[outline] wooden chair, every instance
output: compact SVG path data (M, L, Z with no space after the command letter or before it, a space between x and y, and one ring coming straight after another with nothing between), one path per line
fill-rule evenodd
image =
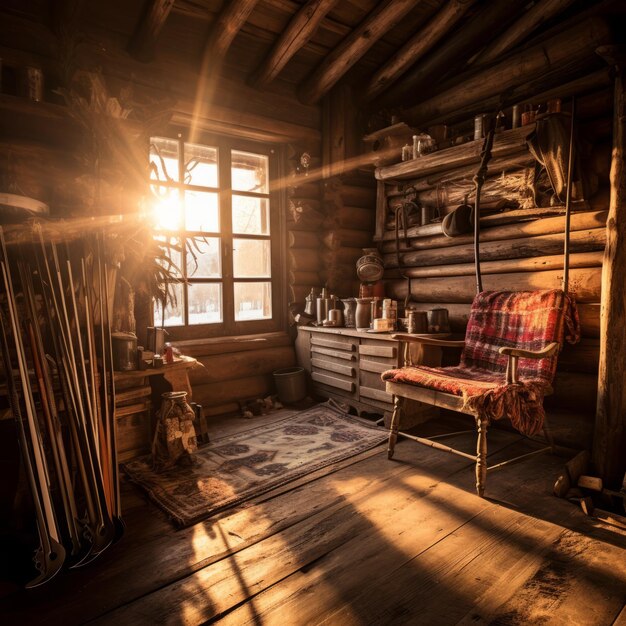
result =
M388 458L392 458L397 437L401 435L423 444L468 458L476 462L476 489L479 496L484 494L487 471L554 448L543 408L543 397L552 392L552 382L556 371L557 355L562 344L567 325L569 342L575 343L580 336L575 304L562 290L515 292L497 291L479 293L474 299L464 341L451 341L399 333L393 337L405 342L405 366L382 373L387 392L394 395L394 408L389 435ZM461 433L457 432L429 438L419 437L398 431L400 420L407 399L413 400L471 415L475 418L478 437L476 455L467 454L439 443L436 439ZM487 431L491 420L509 417L514 427L529 437L543 430L548 446L487 468ZM411 364L408 347L411 342L433 346L463 348L459 366L435 368Z

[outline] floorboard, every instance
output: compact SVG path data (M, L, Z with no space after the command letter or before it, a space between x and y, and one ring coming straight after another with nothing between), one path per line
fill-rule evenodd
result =
M401 439L390 462L383 445L291 483L211 519L179 531L132 484L122 486L127 535L89 567L66 573L42 589L12 592L0 601L3 623L35 624L45 615L50 623L145 624L338 624L568 624L624 626L626 597L625 534L585 517L572 503L554 498L550 489L565 460L551 455L540 455L489 473L486 499L475 496L472 462ZM516 434L493 428L489 437L490 464L538 447ZM236 418L213 424L213 436L223 436L282 419L286 414L277 413L248 420ZM454 417L422 425L425 434L435 434L445 427L459 429ZM448 441L471 453L476 445L473 435L460 435Z

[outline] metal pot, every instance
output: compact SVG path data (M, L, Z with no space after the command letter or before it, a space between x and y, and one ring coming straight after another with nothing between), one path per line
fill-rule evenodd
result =
M113 361L114 370L119 371L132 371L137 369L137 337L131 333L118 332L111 334Z
M428 319L428 333L445 333L450 332L448 310L444 308L439 308L428 311L427 315Z

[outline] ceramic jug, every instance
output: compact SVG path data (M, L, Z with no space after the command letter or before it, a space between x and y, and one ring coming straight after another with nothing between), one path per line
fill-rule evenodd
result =
M355 322L357 330L364 330L369 329L371 318L371 298L360 298L355 300L357 303L355 315Z
M356 324L355 317L357 305L357 300L354 298L341 299L344 306L344 323L346 328L354 328Z

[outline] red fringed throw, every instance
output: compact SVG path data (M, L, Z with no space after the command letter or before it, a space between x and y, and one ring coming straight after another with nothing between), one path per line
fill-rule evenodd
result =
M476 296L472 306L459 366L434 368L423 366L404 367L382 373L383 380L416 385L463 397L465 408L490 420L509 417L514 427L526 435L533 435L542 429L544 421L543 396L550 391L556 369L557 357L538 359L518 359L518 384L506 384L505 380L508 357L498 353L501 346L529 350L540 350L553 341L563 344L564 335L568 342L575 343L580 339L580 325L574 300L560 290L516 292L501 291L483 292Z

